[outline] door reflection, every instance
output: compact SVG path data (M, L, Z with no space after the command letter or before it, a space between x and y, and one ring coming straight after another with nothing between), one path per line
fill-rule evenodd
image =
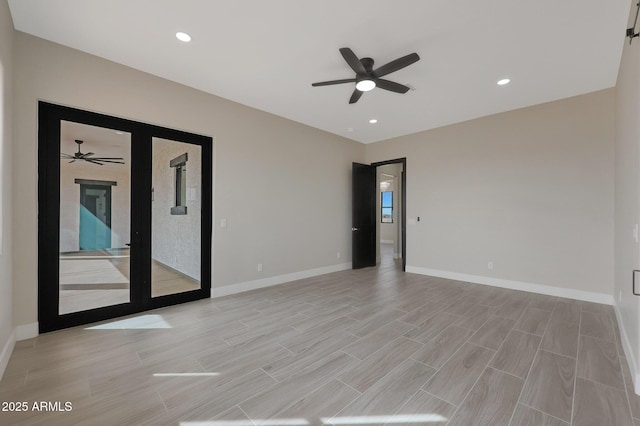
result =
M59 276L59 315L130 302L130 269L128 244L130 240L130 165L131 135L127 133L105 128L61 120L60 147L60 207Z
M151 294L155 297L201 289L201 227L202 193L201 189L202 175L202 146L154 137L152 141L153 160L152 165L152 248L151 253L152 261Z

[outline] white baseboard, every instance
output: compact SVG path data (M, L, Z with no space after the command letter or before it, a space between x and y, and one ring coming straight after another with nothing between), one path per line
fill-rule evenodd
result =
M394 244L394 240L380 240L380 243L383 244Z
M552 286L541 284L529 283L475 275L452 272L412 266L406 265L406 272L438 277L486 285L536 293L604 304L613 305L613 296L606 294Z
M20 341L36 337L39 335L39 323L34 323L17 326L15 330L16 341Z
M1 380L8 364L13 350L16 342L16 331L14 330L10 335L2 350L0 353L0 378Z
M256 280L250 281L219 287L213 287L211 297L215 298L249 291L293 281L308 278L325 274L347 270L352 268L351 262L340 264L282 275Z
M634 392L638 395L640 395L640 375L635 360L635 354L632 348L627 335L618 305L614 303L614 309L620 332L621 342L633 382Z

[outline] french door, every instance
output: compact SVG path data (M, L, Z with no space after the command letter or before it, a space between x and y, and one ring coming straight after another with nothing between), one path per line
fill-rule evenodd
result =
M116 317L164 306L210 297L212 190L212 138L52 104L39 102L39 199L38 296L40 333Z

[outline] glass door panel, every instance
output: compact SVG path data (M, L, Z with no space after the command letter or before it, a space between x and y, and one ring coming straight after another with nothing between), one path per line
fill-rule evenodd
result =
M129 250L131 230L130 211L131 189L131 133L69 121L60 120L60 170L59 269L58 314L61 315L115 305L130 303L130 255Z
M156 137L152 137L152 146L151 271L151 298L193 291L201 290L202 255L202 146Z

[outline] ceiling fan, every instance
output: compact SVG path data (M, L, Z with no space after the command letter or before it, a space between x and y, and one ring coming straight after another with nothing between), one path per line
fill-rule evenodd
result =
M340 48L339 50L346 62L356 74L355 78L328 81L313 83L314 87L356 82L356 87L349 101L350 104L356 103L360 98L364 92L372 90L376 87L397 93L403 94L410 90L408 86L380 78L386 75L406 67L421 59L417 53L412 53L392 61L374 70L373 69L374 59L366 57L359 59L350 48Z
M69 163L73 163L77 160L81 160L86 161L90 163L101 165L105 163L125 164L122 157L93 157L95 154L91 152L85 153L81 153L81 145L84 141L76 139L75 142L78 146L78 151L72 155L70 154L61 153L60 156L61 159L70 159Z

